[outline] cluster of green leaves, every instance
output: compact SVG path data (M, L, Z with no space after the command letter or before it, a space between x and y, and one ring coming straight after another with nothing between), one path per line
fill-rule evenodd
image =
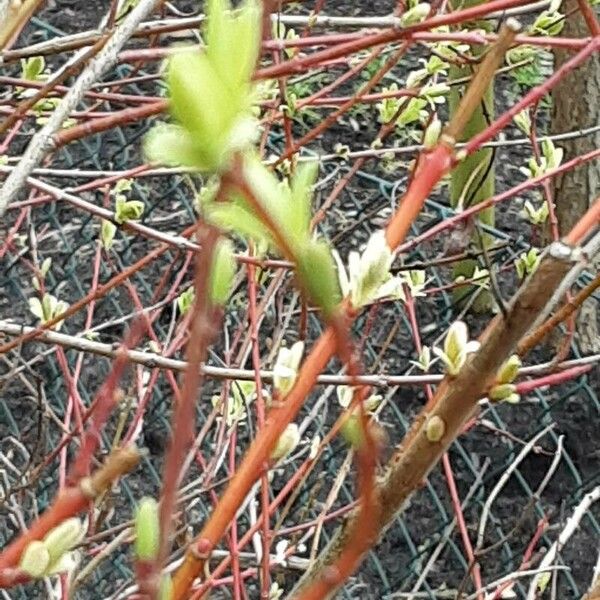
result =
M451 376L456 376L467 360L468 355L478 350L480 345L478 341L474 340L469 340L468 329L466 324L462 321L456 321L450 327L445 338L443 348L435 347L433 349L434 354L441 359L444 364L447 373Z
M456 62L457 58L466 53L470 47L454 42L440 42L429 44L433 54L427 59L419 58L420 67L411 71L406 78L405 87L416 95L409 97L398 97L393 94L400 89L396 81L381 91L390 95L376 105L379 121L384 124L394 122L398 134L405 135L415 141L424 143L428 147L435 145L441 131L441 123L437 116L437 109L445 103L450 89L445 79L448 74L451 62Z
M530 45L522 45L509 50L506 55L506 59L509 66L515 66L511 69L510 73L516 83L520 86L527 88L533 87L542 83L551 70L550 63L551 58L548 52Z
M228 427L241 422L244 422L247 416L247 408L255 398L256 392L256 386L254 382L241 380L234 380L230 388L230 394L225 403L220 395L213 396L211 400L213 407L219 407L221 414L220 418L224 418Z
M329 316L334 311L340 298L331 250L325 243L314 239L310 230L310 220L312 188L317 172L315 164L299 168L290 183L278 180L262 163L251 148L257 128L251 114L252 104L256 97L251 81L260 46L261 14L256 0L246 0L237 11L232 11L228 0L209 0L208 17L205 33L206 49L204 53L188 52L176 55L169 62L167 79L170 92L170 110L178 123L157 127L146 140L146 151L151 159L172 164L181 164L219 175L230 169L235 155L239 157L240 176L246 184L244 190L230 191L230 198L215 201L213 197L219 183L206 188L200 199L201 211L206 219L221 228L233 232L267 246L296 263L297 275L308 296ZM213 271L219 273L215 283L214 297L225 297L229 289L223 273L232 274L232 269L215 266ZM271 221L265 223L255 211L257 203ZM183 308L189 306L190 298L184 295L180 303ZM254 206L244 194L249 190ZM278 246L284 238L286 248Z
M541 84L546 77L552 72L552 57L547 51L541 48L529 45L519 45L507 52L506 58L509 65L525 63L511 70L511 75L518 85L528 88ZM544 37L558 36L564 27L565 17L560 11L562 0L553 0L546 10L542 11L536 18L528 30L531 35Z
M253 142L257 128L251 116L253 98L251 78L259 54L261 23L261 13L257 0L246 0L236 12L232 11L228 0L209 0L207 25L204 32L206 49L203 53L188 51L177 54L170 59L167 72L167 81L170 93L170 109L178 124L164 124L154 129L146 140L145 149L149 158L163 163L185 165L209 172L222 172L228 168L230 159L236 151L245 149Z
M521 253L517 259L514 262L517 273L520 279L523 279L534 272L540 264L541 256L538 249L533 247L527 252Z
M223 229L234 232L295 261L298 278L311 300L324 311L326 316L331 316L340 300L340 295L331 250L327 243L314 238L310 229L310 221L312 197L312 187L318 171L316 163L307 163L300 166L290 181L280 180L252 153L247 153L242 160L243 177L254 200L269 217L273 230L257 215L248 200L241 192L231 194L227 201L216 201L207 194L201 208L206 219ZM279 247L278 241L284 238L291 256L286 256L286 249Z
M542 154L537 161L535 157L530 158L526 167L520 167L520 171L528 178L533 178L538 177L560 166L564 155L564 150L554 145L553 141L549 138L544 138L541 143Z
M100 235L100 241L104 249L108 250L112 247L117 229L116 224L122 224L131 221L136 221L140 219L144 213L145 207L143 202L139 200L129 200L128 196L132 189L133 180L124 178L117 181L111 192L115 202L113 220L104 219L101 224Z
M65 520L47 533L43 540L37 540L29 543L23 552L20 559L19 568L34 579L40 578L55 574L73 571L79 560L78 552L73 550L83 539L87 529L78 518L73 517Z
M549 214L548 204L546 202L542 202L537 208L527 199L524 203L521 213L532 225L538 226L542 225L547 221Z
M513 382L516 378L522 365L520 358L516 355L512 355L504 364L498 372L494 386L490 389L489 396L490 400L497 401L503 401L511 403L517 403L520 399L516 386Z
M29 298L29 307L31 312L39 319L42 324L52 320L63 313L69 308L69 304L65 301L59 300L53 295L45 292L41 300L36 297ZM52 328L59 331L64 321L58 321Z
M140 219L144 211L144 203L139 200L128 200L127 193L131 191L133 182L131 179L119 179L116 183L111 193L115 200L115 206L114 219L118 224L122 224L128 221L135 221Z

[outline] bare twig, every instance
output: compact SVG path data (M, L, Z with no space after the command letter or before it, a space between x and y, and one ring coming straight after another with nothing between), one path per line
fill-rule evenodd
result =
M541 573L534 577L530 585L527 596L527 600L534 600L537 596L539 583L544 573L549 571L559 552L568 541L578 527L581 520L589 510L593 503L600 499L600 486L598 486L585 495L566 523L558 538L552 545L546 553L540 565L539 569Z
M94 59L88 64L69 91L53 112L48 121L32 138L16 169L10 174L0 192L0 217L4 214L8 205L15 197L18 192L25 183L28 176L52 147L51 138L81 100L85 92L116 62L119 51L142 20L150 14L161 0L140 0L115 31L112 37Z

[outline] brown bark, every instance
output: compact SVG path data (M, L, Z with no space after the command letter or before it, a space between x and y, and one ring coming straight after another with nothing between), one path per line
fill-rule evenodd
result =
M381 507L376 532L380 535L406 505L412 495L422 484L428 474L451 444L459 435L465 424L476 409L478 401L493 382L500 367L513 352L520 339L525 335L572 266L573 256L570 248L564 244L556 243L550 246L538 268L517 293L508 307L506 316L498 315L490 324L481 337L481 347L454 378L446 377L438 387L433 403L427 405L416 419L401 445L387 464L383 475L377 484L376 491ZM350 515L336 532L328 545L303 576L291 595L295 599L324 567L332 564L339 556L350 539L360 513L356 511ZM432 440L427 433L428 423L435 415L444 426L441 439Z
M600 56L597 52L587 61L568 75L555 87L552 95L553 105L551 127L552 133L561 133L593 127L600 124ZM600 158L558 176L554 181L554 189L557 218L561 235L568 232L600 194ZM585 353L592 353L600 351L600 329L599 322L600 312L597 308L597 301L591 298L582 306L577 322L577 339L580 349ZM578 0L564 0L561 10L569 15L561 35L567 37L582 38L591 36L586 23L578 8ZM565 151L564 162L600 146L600 130L592 134L557 143ZM571 57L568 51L556 49L555 54L555 68L559 67ZM595 270L600 269L600 258L595 261Z

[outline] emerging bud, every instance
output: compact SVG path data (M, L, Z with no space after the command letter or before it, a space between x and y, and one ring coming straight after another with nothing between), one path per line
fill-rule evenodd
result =
M426 426L426 436L428 440L433 443L439 442L443 437L446 429L446 425L443 419L437 415L432 415L428 420Z
M292 452L297 446L300 440L300 435L298 427L295 423L289 423L277 442L275 447L271 453L271 457L274 461L278 461L284 458Z
M340 430L342 435L348 444L353 448L357 449L361 447L364 442L364 435L362 421L360 415L356 413L352 413L344 422Z
M340 287L344 296L349 296L353 306L357 309L377 300L384 298L404 299L401 280L396 277L391 277L389 272L393 259L393 254L386 241L384 231L378 231L371 236L362 254L353 251L348 254L348 270L347 272L337 252L333 253L337 266Z
M426 19L430 12L431 8L430 3L420 3L411 9L410 9L403 14L400 19L400 23L402 27L408 27L419 23Z
M522 253L515 261L515 265L519 278L522 279L531 274L537 269L541 260L541 257L537 248L532 248L526 253Z
M33 578L39 578L43 576L50 564L50 555L44 543L38 540L37 540L30 543L24 550L19 563L19 568Z
M447 371L449 375L456 376L465 363L468 354L477 351L479 347L479 341L468 341L468 330L466 324L461 321L456 321L450 327L446 336L443 350L434 346L433 351L444 362Z
M233 244L228 240L222 239L218 241L214 252L213 261L210 276L210 298L215 305L224 305L228 299L235 274L236 268L233 252Z
M431 122L426 129L424 133L423 140L423 144L425 148L429 150L433 149L436 145L440 136L442 128L442 124L440 120L435 115Z
M490 400L497 401L505 401L511 403L517 403L521 397L516 393L516 386L513 384L507 383L505 384L500 384L495 386L490 390L489 395Z
M124 195L119 194L116 198L115 206L114 219L118 224L122 224L128 221L135 221L140 219L144 211L144 202L137 200L126 200Z
M61 556L81 542L85 534L86 529L78 518L73 517L66 520L49 532L44 539L44 544L49 552L50 564L54 564Z
M520 358L514 353L502 366L498 373L497 378L497 382L500 384L504 384L513 382L516 378L518 374L519 370L522 365Z
M159 550L160 538L158 503L153 498L145 497L140 502L136 508L135 515L135 553L138 559L145 561L154 560L157 556Z
M273 371L273 381L274 387L278 390L280 394L285 396L292 388L296 380L298 370L302 357L304 349L304 343L300 341L293 344L291 348L282 347L279 351Z

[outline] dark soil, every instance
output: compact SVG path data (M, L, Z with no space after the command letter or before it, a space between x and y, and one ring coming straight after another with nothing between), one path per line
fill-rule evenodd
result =
M539 449L526 458L495 501L483 546L491 549L479 560L486 583L516 570L542 515L552 523L540 546L549 547L584 494L600 483L598 464L600 453L598 392L600 377L597 369L579 381L531 394L518 405L501 405L485 409L478 424L460 438L449 453L461 499L466 496L484 465L488 465L484 477L464 511L469 536L474 543L485 499L523 445L544 426L554 424L553 432L540 440ZM25 473L53 448L61 433L56 421L63 418L68 391L55 357L42 344L28 344L0 365L0 451L12 453L14 466ZM436 468L401 518L396 521L345 588L343 597L373 599L411 590L454 515L442 468ZM405 188L412 156L404 155L392 169L382 161L370 161L347 187L319 229L331 239L343 256L364 243L372 231L383 224L391 209L393 186L397 197ZM32 212L40 256L53 258L48 290L71 303L89 290L97 230L89 217L64 205L54 204ZM171 391L162 376L153 390L140 443L150 451L146 460L108 499L106 527L116 526L130 518L134 502L144 494L157 495L170 415ZM411 333L401 304L380 306L357 321L356 333L371 327L363 343L367 371L400 374L415 357ZM151 124L145 123L71 145L53 158L53 167L122 168L140 163L140 139ZM590 582L597 558L600 509L596 504L561 553L561 562L571 569L557 576L556 599L579 598ZM189 183L182 178L142 180L136 190L147 202L146 221L170 231L183 230L194 219ZM318 516L347 449L336 441L325 456L321 473L313 473L282 526L287 527ZM32 324L26 301L33 293L30 270L13 254L0 263L0 318ZM111 4L107 1L50 0L40 16L41 21L68 34L95 27ZM466 566L461 538L455 529L422 588L436 598L436 590L464 588L467 595L474 591L469 580L463 583ZM368 148L377 130L375 108L353 115L358 130L344 117L311 147L326 154L339 142L356 150ZM10 473L7 498L21 508L27 522L47 505L57 487L57 460L43 470L36 482L21 489L18 476ZM388 433L390 448L401 440L408 424L426 400L422 388L389 389L390 401L379 418ZM495 259L506 264L532 243L532 233L517 215L525 196L518 201L500 205L497 212L498 241L509 241ZM105 566L76 593L77 598L108 598L131 580L130 558L126 552ZM449 296L439 293L418 304L418 316L424 343L431 345L458 312ZM119 342L127 325L118 319L134 310L125 288L119 288L96 306L94 323L118 321L98 334L101 342ZM518 169L528 157L528 149L509 147L495 153L498 192L515 184ZM144 255L154 245L135 237L120 239L113 266L103 266L103 281ZM79 391L87 405L109 370L109 361L85 355ZM133 282L145 306L149 304L155 286L172 261L181 266L182 258L169 253ZM343 15L383 15L393 11L396 1L332 3L326 13ZM437 191L414 227L414 234L440 220L448 201L444 186ZM552 461L559 434L564 436L564 457L540 499L528 502ZM0 498L0 543L12 538L19 524L13 504ZM436 260L444 251L444 240L426 244L401 259L405 264ZM338 414L333 399L312 423L307 435L323 434ZM513 103L518 92L509 77L497 80L498 113ZM271 336L282 324L283 295L267 313L261 330ZM216 382L209 382L199 402L198 425L209 418L211 397L219 388ZM181 525L197 529L211 504L204 496ZM325 171L340 168L318 194L317 203L323 202L348 165L327 162ZM498 275L502 297L508 300L518 284L512 271ZM19 44L34 43L49 34L36 22L26 29ZM173 316L171 305L165 307L155 329L164 340ZM229 327L245 326L243 299L227 316ZM427 269L436 287L452 280L449 267ZM48 593L41 583L9 597L46 598ZM296 467L290 461L271 484L275 494ZM481 331L489 316L467 316L473 337ZM337 507L354 499L351 477L342 489ZM84 314L67 322L65 329L73 334L84 329ZM418 57L417 52L392 73L400 81ZM287 591L292 586L296 574L284 570L276 577ZM534 352L527 360L533 365L553 357L548 349ZM136 372L130 373L123 388L135 396ZM209 361L217 365L225 347L220 339ZM11 148L11 154L21 153L29 137L24 134ZM310 319L309 336L313 340L320 333L317 319ZM253 434L240 429L240 454ZM82 196L98 204L105 201L101 192ZM179 9L189 12L198 5L191 2L177 2ZM118 423L114 417L104 440L109 443ZM29 456L21 456L12 439L16 437ZM248 582L248 598L259 598L257 590ZM326 525L323 541L335 530L335 523ZM307 126L295 122L295 135L300 136ZM521 137L515 127L505 131L507 137ZM526 585L514 589L520 599L525 597ZM353 93L354 82L335 93ZM138 93L137 86L125 86L123 93ZM66 351L72 367L78 354ZM291 319L290 332L298 328L298 318ZM188 480L198 476L201 470L193 467ZM210 458L210 442L200 449ZM269 354L265 339L262 356ZM213 597L230 597L223 591ZM312 2L301 5L308 12ZM63 180L48 181L65 186Z

